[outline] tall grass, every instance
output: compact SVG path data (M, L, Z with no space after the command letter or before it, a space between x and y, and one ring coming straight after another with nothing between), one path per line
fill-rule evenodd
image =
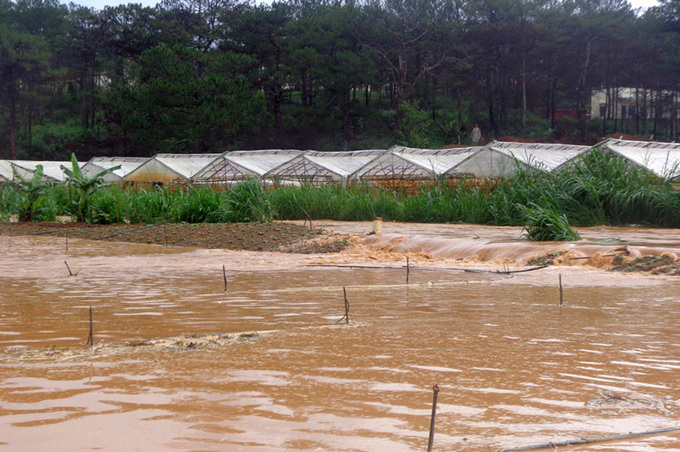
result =
M135 191L129 191L128 194L125 211L126 217L131 223L144 223L149 224L171 220L173 215L177 191L172 191L166 188L159 187L155 187L150 189L143 189Z
M526 216L524 228L526 232L526 237L531 241L574 241L580 239L580 235L570 225L565 214L558 212L555 206L545 205L540 205L532 203L526 210Z

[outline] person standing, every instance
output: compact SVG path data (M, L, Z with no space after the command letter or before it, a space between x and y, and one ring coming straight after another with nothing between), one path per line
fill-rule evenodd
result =
M470 139L474 145L478 145L482 138L481 131L477 124L476 123L471 133Z

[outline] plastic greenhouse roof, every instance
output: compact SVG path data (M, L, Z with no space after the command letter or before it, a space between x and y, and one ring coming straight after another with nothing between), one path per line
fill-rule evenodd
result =
M473 147L442 149L419 149L396 146L391 148L384 154L376 158L367 164L357 172L359 178L378 179L386 179L395 178L414 179L431 178L445 173L475 153L479 151L481 147Z
M241 179L248 177L262 178L266 173L300 155L304 151L296 150L271 149L269 150L235 151L228 151L222 154L210 164L194 176L193 180L199 182L213 182L218 183Z
M600 143L595 147L602 147L624 158L641 167L645 168L660 178L672 179L676 179L680 177L680 144L676 143L646 142L638 141L609 139Z
M195 174L204 168L216 159L222 154L158 154L129 173L124 177L124 181L166 182L178 179L190 180Z
M128 174L149 160L149 158L143 157L94 157L84 164L81 169L86 176L91 177L107 169L120 165L122 167L104 176L104 178L110 181L123 179Z
M69 169L73 166L70 161L39 161L17 160L11 160L10 162L13 166L17 167L17 171L25 178L31 178L38 165L42 165L44 178L48 180L63 182L67 179L61 167L62 165Z
M558 144L530 143L500 142L494 141L488 146L496 150L507 154L530 167L548 171L552 171L569 161L577 157L588 150L590 146L585 146Z
M0 160L0 182L5 181L13 180L14 179L11 161L5 160Z
M385 150L359 150L355 151L340 151L332 152L308 151L290 160L267 173L267 177L289 180L334 181L351 178L359 169L377 157L385 153Z

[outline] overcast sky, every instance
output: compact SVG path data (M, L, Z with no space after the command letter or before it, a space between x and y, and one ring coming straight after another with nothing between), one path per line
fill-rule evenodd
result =
M101 10L106 6L113 6L121 4L140 3L144 6L154 6L161 0L69 0L76 4ZM628 0L634 8L645 8L657 5L657 0ZM62 3L68 3L70 1L62 0Z

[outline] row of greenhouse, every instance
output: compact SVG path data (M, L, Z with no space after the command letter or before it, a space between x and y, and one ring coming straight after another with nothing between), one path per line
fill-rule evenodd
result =
M384 150L333 151L327 152L277 149L230 151L219 154L158 154L150 158L126 157L96 157L81 165L84 175L90 177L115 166L121 167L106 175L105 181L120 183L127 187L146 187L156 185L199 185L228 186L250 178L255 178L263 183L287 185L337 183L345 185L349 182L422 181L471 178L480 180L511 177L519 168L546 171L557 171L596 148L600 148L645 169L661 179L680 180L680 144L614 139L609 138L594 146L493 141L485 146L438 149L419 149L397 146ZM39 164L43 167L44 180L63 181L65 176L61 166L71 168L71 162L8 160L0 160L0 182L13 180L15 172L25 179L30 179Z

